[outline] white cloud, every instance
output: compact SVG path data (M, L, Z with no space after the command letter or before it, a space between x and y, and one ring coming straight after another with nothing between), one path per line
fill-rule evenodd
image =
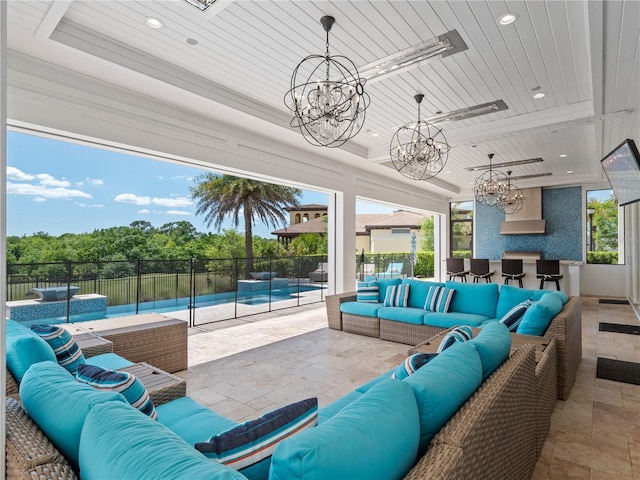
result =
M137 212L139 214L149 214L150 212L150 210L146 209L142 209Z
M53 187L61 187L65 188L70 186L70 182L63 180L59 180L52 176L43 172L42 174L37 174L36 177L40 180L40 184L43 185Z
M151 198L147 196L138 196L134 194L125 193L123 194L118 194L114 200L118 202L127 203L132 203L138 205L151 205Z
M45 202L48 200L42 197L37 197L33 200L36 202Z
M191 213L187 211L173 210L168 210L164 212L164 213L168 215L178 215L187 216L191 215Z
M175 176L172 176L171 179L178 180L183 180L192 181L194 177L190 175L179 175Z
M105 182L101 179L96 179L86 178L85 181L93 185L103 185L104 183Z
M131 193L125 193L119 194L115 197L115 202L132 203L138 205L154 205L166 207L182 207L191 206L193 202L187 197L164 198L160 197L139 196Z
M93 197L89 194L79 190L70 189L61 187L53 188L47 185L34 185L22 183L17 183L7 182L7 194L26 195L32 195L44 198L91 198Z
M15 167L7 166L6 169L7 178L10 179L26 181L32 180L35 178L33 175L27 174L16 168Z
M78 206L86 208L101 208L105 206L101 204L88 205L83 203L82 203L76 203Z
M193 202L187 197L163 198L154 197L152 200L153 204L166 207L180 207L191 206Z

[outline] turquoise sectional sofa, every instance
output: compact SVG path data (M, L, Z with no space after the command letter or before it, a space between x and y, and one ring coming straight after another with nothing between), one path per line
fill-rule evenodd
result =
M443 283L409 278L401 279L375 279L378 289L377 301L371 299L371 292L360 293L361 298L368 301L358 301L359 292L350 292L326 297L326 304L329 327L344 331L411 345L416 345L452 327L462 325L481 328L487 324L498 321L514 307L524 301L531 301L532 305L526 311L516 333L521 334L556 338L558 343L558 394L560 399L567 399L574 382L578 365L582 356L581 321L581 302L579 297L568 297L562 292L546 290L532 290L497 284L473 284L451 281ZM425 306L430 287L444 287L453 291L447 312L428 311ZM385 306L384 302L388 287L408 286L407 306Z
M28 367L21 380L20 395L27 416L16 403L7 403L7 451L20 452L23 435L14 435L9 432L39 428L52 443L39 471L67 471L87 479L251 479L295 480L358 479L445 478L456 471L455 478L480 478L499 473L500 478L521 479L530 478L536 460L535 439L535 385L533 348L525 346L509 358L511 338L505 326L496 322L483 329L473 340L454 344L404 380L391 378L392 371L383 374L321 409L318 416L318 425L290 436L279 443L272 456L251 467L238 471L209 459L195 449L193 445L238 424L186 397L157 406L157 421L132 408L119 393L100 391L80 382L52 360L40 361ZM15 471L15 459L7 453L8 471ZM37 463L37 455L30 454L29 463Z

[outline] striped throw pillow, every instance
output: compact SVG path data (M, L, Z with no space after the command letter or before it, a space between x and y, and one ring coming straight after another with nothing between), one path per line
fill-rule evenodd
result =
M386 307L407 307L408 302L409 290L410 284L399 284L401 285L388 286L386 290L384 305Z
M358 282L356 299L358 302L373 303L379 303L379 287L377 281L373 281L369 282Z
M428 311L444 313L448 312L451 302L455 290L442 286L430 286L425 301L424 309Z
M145 387L140 380L131 373L108 370L98 366L84 364L79 366L76 375L76 379L80 382L87 384L98 390L107 391L114 391L122 394L130 405L155 420L158 416L154 405Z
M63 367L71 373L75 375L78 366L85 363L85 358L80 348L69 332L60 326L43 324L33 325L29 328L47 342L54 352L59 365Z
M402 380L406 378L437 356L437 354L419 353L408 356L396 369L392 374L391 378Z
M206 442L196 443L195 448L206 456L237 470L245 468L271 456L279 442L298 432L308 429L317 425L318 411L318 403L317 398L309 398L269 412L257 419L246 422L211 438Z
M464 342L469 340L473 338L473 334L470 328L466 326L460 326L454 328L448 333L444 336L439 345L436 353L440 353L454 344L458 342Z
M529 307L533 304L533 300L527 300L518 304L508 311L499 321L504 324L508 327L510 331L515 332L520 324L524 315Z

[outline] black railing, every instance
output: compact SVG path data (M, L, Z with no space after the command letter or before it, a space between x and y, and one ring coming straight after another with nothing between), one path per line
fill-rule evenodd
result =
M324 255L280 258L254 258L248 263L244 258L169 260L131 260L99 262L67 262L24 264L11 264L7 266L7 298L9 310L17 307L13 302L39 298L33 288L61 290L55 287L79 287L74 299L87 299L87 295L101 296L101 301L106 301L108 315L138 314L153 311L169 311L188 310L190 326L323 301L327 285L326 281L310 282L309 273L315 271L319 263L328 261ZM75 313L67 297L64 322L96 318L89 314ZM220 306L216 309L195 310L210 306ZM254 265L251 272L246 271L247 263Z

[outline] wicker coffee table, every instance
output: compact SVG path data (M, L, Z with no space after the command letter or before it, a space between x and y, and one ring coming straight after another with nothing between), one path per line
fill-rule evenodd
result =
M186 396L186 383L184 379L166 372L146 363L142 362L118 370L133 374L140 380L146 388L155 406L163 404L175 399Z

